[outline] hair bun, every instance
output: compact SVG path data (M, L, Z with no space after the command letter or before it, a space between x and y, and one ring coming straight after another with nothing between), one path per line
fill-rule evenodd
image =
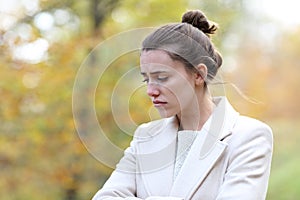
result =
M217 29L218 29L217 24L208 20L202 11L198 10L194 10L184 13L184 15L182 17L182 23L187 23L197 28L207 35L208 37L212 34L214 34Z

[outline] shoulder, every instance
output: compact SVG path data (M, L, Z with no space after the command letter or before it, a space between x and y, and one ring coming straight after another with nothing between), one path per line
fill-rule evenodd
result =
M272 136L272 131L270 127L265 123L261 121L250 117L244 116L239 116L234 127L234 131L232 132L239 132L239 134L248 134L252 133L253 134L258 132L264 134L271 136Z
M256 146L257 148L261 148L265 147L271 149L272 149L273 143L273 136L272 129L265 123L259 120L245 116L239 116L234 127L232 131L232 135L230 141L231 145L235 148L239 146Z
M170 124L174 120L171 118L162 118L164 119L160 119L144 123L138 126L135 132L134 137L136 139L143 140L147 139L152 138L158 134Z
M169 119L170 118L163 118L161 119L155 120L148 122L142 123L141 126L140 124L138 128L146 129L150 129L155 128L158 126L160 126L167 122Z

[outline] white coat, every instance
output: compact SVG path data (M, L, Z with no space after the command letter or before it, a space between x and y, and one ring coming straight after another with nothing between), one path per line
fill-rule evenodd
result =
M178 125L176 117L167 118L147 123L139 126L132 141L130 146L125 151L124 156L120 161L116 169L101 189L94 196L93 200L108 199L155 199L218 200L265 200L270 172L273 144L272 131L267 125L257 120L247 117L239 115L228 102L226 98L222 97L215 100L217 105L210 118L196 138L192 145L181 169L175 180L173 180Z

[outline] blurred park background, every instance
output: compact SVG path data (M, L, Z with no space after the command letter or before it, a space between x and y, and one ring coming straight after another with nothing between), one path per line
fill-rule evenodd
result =
M298 154L300 138L300 97L299 93L300 83L300 15L298 11L300 5L297 0L152 0L145 1L129 0L0 0L0 157L0 200L29 200L51 199L74 200L90 199L102 185L111 172L111 168L100 162L88 152L77 133L72 111L72 92L76 75L81 65L95 46L116 34L136 28L153 27L171 22L179 22L182 14L189 9L202 9L209 19L217 22L221 28L212 39L224 57L224 64L221 73L224 81L232 83L223 85L225 93L234 107L242 113L259 119L269 124L274 131L274 153L267 200L294 200L300 198L300 158ZM138 52L125 56L121 56L110 65L99 81L95 99L95 108L99 122L112 142L122 149L128 146L131 136L123 132L115 122L111 107L112 92L118 80L131 68L138 66ZM151 103L143 92L137 92L129 101L125 100L125 106L129 107L130 117L137 125L150 119ZM127 120L128 113L119 112L117 118ZM116 49L107 49L108 54ZM235 87L242 91L242 96Z

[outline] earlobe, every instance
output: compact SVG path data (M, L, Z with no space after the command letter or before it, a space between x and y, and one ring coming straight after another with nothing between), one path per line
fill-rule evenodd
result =
M196 66L197 71L196 74L196 80L195 78L196 82L195 82L197 86L198 85L199 85L204 83L207 77L207 68L205 64L202 63Z

